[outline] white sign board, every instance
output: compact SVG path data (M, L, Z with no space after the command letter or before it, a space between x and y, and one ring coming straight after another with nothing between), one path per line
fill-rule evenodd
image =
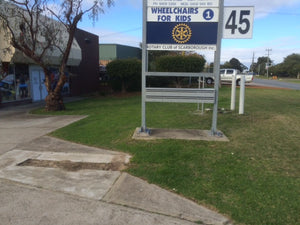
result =
M148 5L149 7L153 6L160 7L219 7L219 0L148 0Z
M253 29L254 11L254 7L245 7L240 6L236 7L225 7L224 10L223 32L223 38L226 39L251 39L253 34Z
M217 8L209 8L189 7L185 8L169 7L148 7L147 20L149 22L218 22L219 16L219 9Z
M150 50L170 51L215 51L216 49L216 45L188 45L182 44L178 45L174 44L147 44L147 49Z
M146 8L147 17L146 20L146 36L147 50L158 50L181 51L190 51L205 50L214 51L216 50L216 46L218 34L219 8L214 6L219 4L219 0L148 0L148 4Z

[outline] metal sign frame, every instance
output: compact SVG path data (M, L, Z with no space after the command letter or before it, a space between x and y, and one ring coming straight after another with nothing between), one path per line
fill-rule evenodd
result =
M200 0L188 1L196 7L204 7L208 8L210 7L219 8L218 16L219 16L217 32L217 38L214 57L214 69L213 73L180 73L164 72L166 73L158 72L149 72L148 69L147 29L148 9L148 1L151 3L151 6L169 7L179 6L177 7L192 7L185 4L184 1L169 1L171 3L179 5L168 5L168 0L143 0L143 31L142 54L142 111L141 132L149 133L146 124L146 102L158 101L157 98L163 97L164 101L160 101L161 102L198 102L214 103L211 132L212 136L217 134L217 118L218 106L219 84L220 81L219 76L220 63L221 47L223 24L224 0ZM215 78L214 89L202 89L203 91L180 89L163 89L155 90L151 89L147 90L146 85L146 76L173 76L196 77L209 77L213 76ZM198 95L198 98L194 101L191 100L191 98ZM184 100L185 98L189 98L189 100ZM165 99L173 99L171 100L165 100ZM213 94L214 98L212 99Z

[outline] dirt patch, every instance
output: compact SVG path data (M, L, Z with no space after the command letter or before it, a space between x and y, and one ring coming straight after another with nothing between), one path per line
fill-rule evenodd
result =
M119 171L126 169L126 168L125 164L121 162L105 163L98 163L78 162L73 162L68 160L60 161L43 160L33 159L27 159L27 160L23 162L18 164L18 166L29 166L38 167L57 168L62 169L68 171L77 171L85 169L94 170Z

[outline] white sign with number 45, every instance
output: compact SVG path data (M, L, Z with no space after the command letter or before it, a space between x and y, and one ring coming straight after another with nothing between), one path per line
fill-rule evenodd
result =
M224 7L224 11L223 32L223 38L226 39L252 39L253 29L254 11L254 7L244 7L240 6L238 7Z

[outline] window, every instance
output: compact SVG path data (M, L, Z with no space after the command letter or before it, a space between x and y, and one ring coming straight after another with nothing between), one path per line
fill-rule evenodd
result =
M20 100L28 98L30 98L30 81L28 65L26 64L16 64L15 67L15 71L16 89L16 100Z
M2 102L8 102L30 98L30 83L28 65L24 64L9 64L6 69L7 72L6 72L2 70L1 74L0 85L0 89L2 98Z
M8 102L16 100L16 91L15 84L16 86L15 79L14 70L14 66L8 63L4 62L2 62L1 72L0 79L0 87L2 102Z

